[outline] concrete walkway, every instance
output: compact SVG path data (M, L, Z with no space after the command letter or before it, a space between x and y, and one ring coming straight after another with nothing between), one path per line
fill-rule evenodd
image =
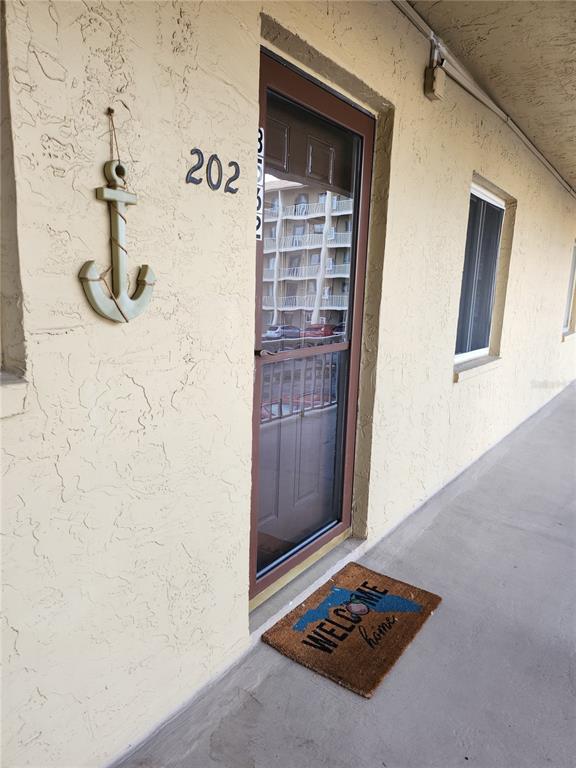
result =
M303 668L261 643L217 684L119 765L126 768L451 768L574 768L576 764L576 674L574 670L576 605L575 515L576 389L572 386L507 438L361 559L367 566L442 595L444 601L383 682L371 700L366 700Z

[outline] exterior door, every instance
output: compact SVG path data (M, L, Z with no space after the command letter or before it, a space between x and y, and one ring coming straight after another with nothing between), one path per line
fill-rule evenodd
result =
M374 123L372 117L265 52L261 56L260 111L264 143L263 216L260 239L257 243L257 271L252 535L251 542L251 597L350 527L357 396Z

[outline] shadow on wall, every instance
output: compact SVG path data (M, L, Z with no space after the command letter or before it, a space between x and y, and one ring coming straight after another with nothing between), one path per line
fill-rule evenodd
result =
M21 376L25 375L25 342L23 330L22 291L20 275L16 214L17 210L13 146L12 140L6 41L5 6L0 9L1 37L0 53L1 57L1 79L0 84L1 102L0 107L2 118L0 124L1 137L0 218L0 244L1 326L2 371Z

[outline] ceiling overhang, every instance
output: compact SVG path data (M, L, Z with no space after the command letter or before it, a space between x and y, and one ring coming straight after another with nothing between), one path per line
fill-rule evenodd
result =
M576 195L576 6L572 1L545 2L534 0L408 0L409 5L435 34L499 109L508 116Z

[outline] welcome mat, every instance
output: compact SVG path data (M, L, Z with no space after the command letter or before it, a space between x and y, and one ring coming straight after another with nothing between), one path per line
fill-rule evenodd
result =
M288 657L368 699L384 676L394 664L441 601L439 596L370 570L356 563L349 563L295 609L278 622L261 637L264 641Z

